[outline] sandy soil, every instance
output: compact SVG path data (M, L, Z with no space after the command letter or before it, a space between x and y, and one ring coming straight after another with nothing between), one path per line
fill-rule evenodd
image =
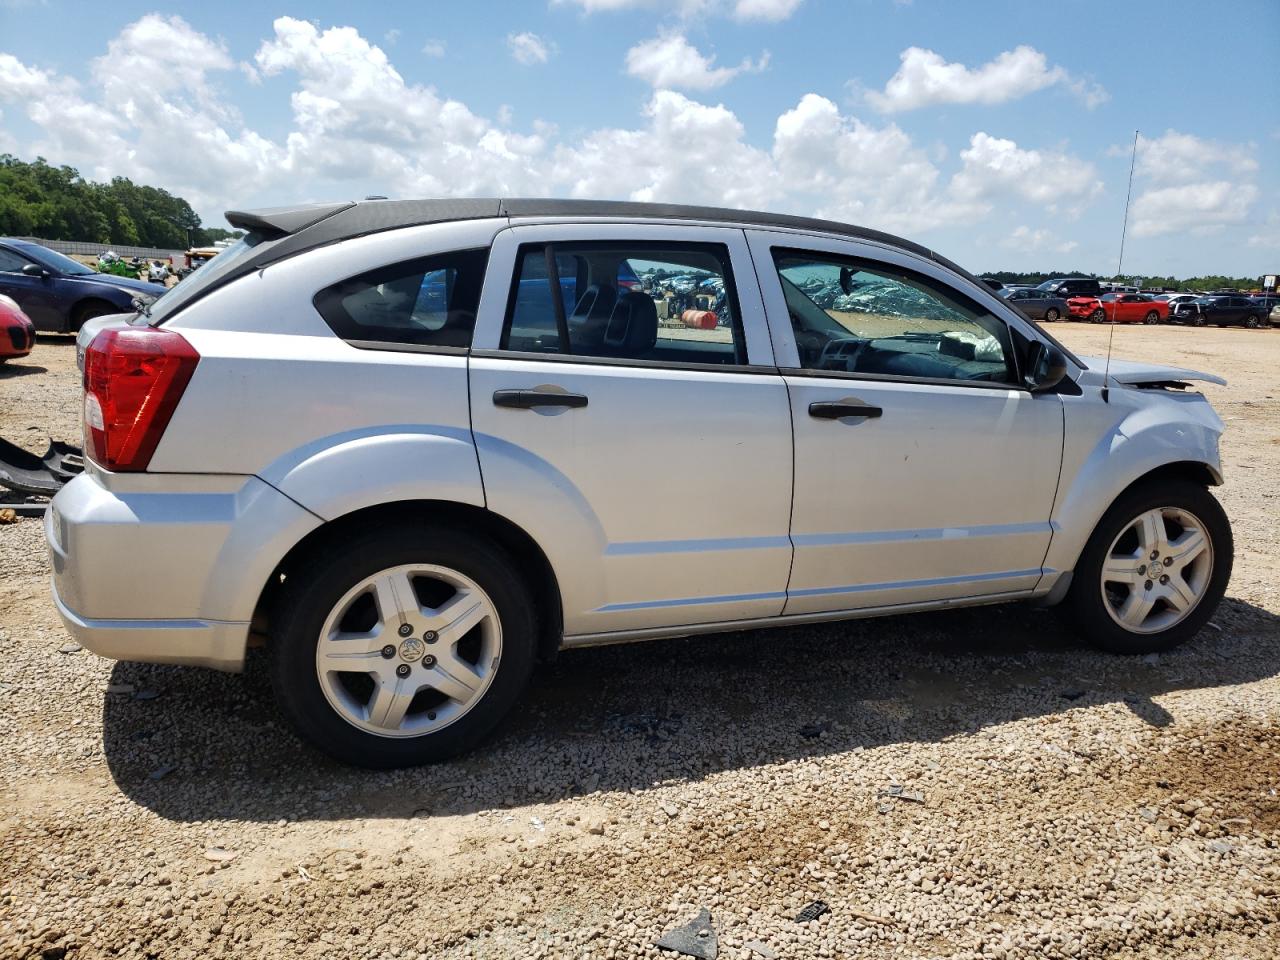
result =
M62 649L68 640L47 598L48 569L38 521L0 528L0 957L656 957L655 938L708 907L722 957L1273 957L1280 953L1280 502L1280 331L1129 327L1115 329L1115 356L1215 370L1231 383L1205 389L1226 421L1224 500L1239 551L1228 599L1198 641L1165 656L1127 659L1092 653L1053 613L1013 606L573 652L539 671L530 692L498 737L471 758L427 769L379 774L340 768L299 745L277 719L258 656L243 676L114 663ZM71 343L43 336L30 360L0 368L0 434L36 446L39 434L78 440L79 396ZM1079 353L1103 353L1109 329L1061 322L1050 329ZM830 908L819 920L797 924L795 913L817 899Z

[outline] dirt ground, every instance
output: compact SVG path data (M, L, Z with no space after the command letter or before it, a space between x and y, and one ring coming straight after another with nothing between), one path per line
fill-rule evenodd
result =
M471 758L430 768L382 774L342 768L300 745L277 718L258 656L243 675L114 663L72 650L47 596L48 566L37 520L0 528L0 957L658 957L654 939L708 908L721 957L1186 957L1271 958L1280 955L1280 414L1280 330L1116 327L1114 356L1184 365L1223 374L1230 385L1203 387L1226 422L1222 499L1234 525L1237 559L1227 599L1200 639L1175 653L1132 660L1091 652L1053 612L1012 606L578 651L540 669L526 698L498 735ZM43 336L29 360L0 367L0 435L35 446L41 434L79 441L79 396L72 344ZM1049 329L1081 354L1103 353L1109 328L1059 322ZM806 924L793 918L815 900L829 911Z

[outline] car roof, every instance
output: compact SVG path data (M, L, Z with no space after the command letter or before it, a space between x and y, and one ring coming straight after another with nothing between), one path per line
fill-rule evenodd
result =
M46 249L40 244L30 241L16 238L0 237L0 243L21 250L33 250Z
M579 217L584 218L686 220L746 226L779 228L867 240L907 251L939 263L978 283L971 274L927 247L884 232L835 221L766 212L679 204L547 198L455 198L449 199L375 200L307 204L254 210L230 210L224 215L232 226L258 235L262 239L279 241L261 255L251 258L253 269L312 248L368 234L412 226L474 219Z

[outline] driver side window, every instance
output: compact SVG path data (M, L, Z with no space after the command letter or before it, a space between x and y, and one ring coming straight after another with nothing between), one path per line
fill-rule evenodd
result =
M782 285L803 368L880 377L1008 383L1016 382L1008 329L1003 322L961 294L924 275L894 265L816 253L774 249L774 262Z

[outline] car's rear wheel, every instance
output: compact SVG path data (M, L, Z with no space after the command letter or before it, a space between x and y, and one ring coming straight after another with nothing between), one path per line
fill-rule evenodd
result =
M1044 319L1051 322L1059 320L1061 315L1059 311L1055 308L1050 308L1046 311Z
M1089 318L1091 322L1098 323L1103 323L1106 319L1106 315L1103 309L1099 308L1091 313Z
M1190 320L1191 325L1199 327L1202 327L1206 325L1206 321L1203 315L1199 314L1193 314Z
M1256 315L1251 315L1245 319L1245 326L1251 329L1256 329L1261 325L1259 319Z
M1157 311L1149 311L1144 318L1144 322L1149 325L1157 324L1159 321L1159 316Z
M507 554L490 540L451 527L422 524L375 530L288 573L272 629L271 676L281 710L298 734L340 761L377 768L408 766L449 758L472 748L504 718L526 685L533 664L536 629L533 603L524 581Z
M1225 591L1233 562L1233 542L1229 523L1218 501L1201 485L1182 480L1161 482L1126 493L1111 507L1095 529L1076 566L1067 604L1087 638L1102 649L1122 653L1147 653L1170 649L1195 635L1214 612Z

